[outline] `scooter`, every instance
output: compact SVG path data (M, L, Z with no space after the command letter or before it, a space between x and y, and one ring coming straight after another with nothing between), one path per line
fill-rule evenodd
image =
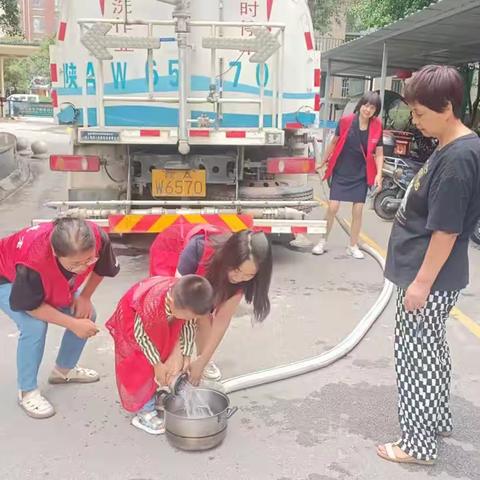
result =
M480 218L477 222L474 230L470 237L472 241L478 245L480 245Z
M389 221L393 220L400 206L410 183L423 164L417 162L411 158L407 159L385 156L383 171L383 177L382 190L374 195L373 203L373 207L378 216L383 219Z
M411 145L414 138L414 134L409 132L401 132L385 131L383 136L384 152L384 158L382 190L373 195L373 207L378 216L383 219L389 221L393 220L401 204L410 183L416 174L423 165L424 161L418 154L411 152Z

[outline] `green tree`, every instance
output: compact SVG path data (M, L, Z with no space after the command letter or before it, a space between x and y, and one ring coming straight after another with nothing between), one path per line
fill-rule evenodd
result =
M5 62L5 84L7 89L14 87L19 93L28 92L32 81L34 77L43 77L50 78L50 70L49 47L54 41L54 38L44 40L41 44L38 52L29 57L16 59L10 59Z
M379 28L394 22L431 4L433 0L357 0L351 4L348 13L352 30L361 31Z
M341 8L344 2L337 0L308 0L309 5L315 30L321 33L326 33L330 27L332 19L339 15L341 11Z
M6 36L21 36L22 34L20 23L20 14L18 6L17 0L0 0L0 8L3 12L0 16L0 27Z

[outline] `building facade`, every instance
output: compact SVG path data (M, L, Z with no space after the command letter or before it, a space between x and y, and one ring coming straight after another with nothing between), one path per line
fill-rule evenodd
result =
M57 30L59 13L61 4L61 0L20 0L19 5L22 29L26 40L36 42L55 35Z

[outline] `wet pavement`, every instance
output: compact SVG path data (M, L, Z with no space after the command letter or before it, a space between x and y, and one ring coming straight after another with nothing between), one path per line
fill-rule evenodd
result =
M62 331L53 325L50 329L39 379L44 393L57 408L57 415L50 420L36 421L25 416L15 402L15 353L17 334L13 323L0 313L0 369L2 373L0 427L0 479L107 480L231 479L236 480L326 480L480 479L480 448L477 440L480 429L480 340L456 320L451 320L448 331L454 366L452 402L455 425L454 437L440 441L440 461L433 468L401 466L378 460L374 448L376 442L397 440L398 434L393 365L393 308L391 304L357 348L343 359L322 370L293 379L231 394L231 402L241 409L231 419L226 440L219 448L205 453L184 453L171 448L164 437L152 437L129 426L129 417L119 406L114 384L112 343L104 328L86 347L81 364L100 370L101 380L98 384L50 386L45 381L56 354ZM345 256L346 237L337 226L334 232L328 253L321 258L275 245L275 268L271 292L272 314L262 325L251 326L249 307L242 305L216 357L226 377L237 375L313 356L331 348L349 333L376 298L382 287L381 270L373 259L358 261ZM0 235L5 235L27 225L31 218L52 215L52 211L41 206L45 201L64 198L65 174L50 172L46 161L33 161L34 181L0 206ZM105 280L94 299L102 326L122 293L135 281L146 275L148 262L147 242L130 242L115 243L122 267L119 277ZM472 283L460 300L460 308L475 321L479 320L480 250L471 247ZM46 139L56 152L69 152L68 135L49 126L16 125L15 129ZM384 248L390 225L379 220L371 211L366 211L365 232ZM313 215L319 217L323 212L319 209Z

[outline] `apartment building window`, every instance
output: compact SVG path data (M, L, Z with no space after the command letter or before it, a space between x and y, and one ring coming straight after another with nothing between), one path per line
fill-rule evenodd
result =
M32 8L36 9L40 9L43 8L44 4L44 0L31 0L31 4Z
M341 97L344 98L345 98L349 96L350 86L350 79L348 78L343 78L342 80L341 93Z
M43 17L33 17L32 26L33 24L33 32L37 34L40 34L45 33L45 22Z
M402 94L403 86L403 81L400 79L393 79L392 82L392 91L393 91L399 94Z

